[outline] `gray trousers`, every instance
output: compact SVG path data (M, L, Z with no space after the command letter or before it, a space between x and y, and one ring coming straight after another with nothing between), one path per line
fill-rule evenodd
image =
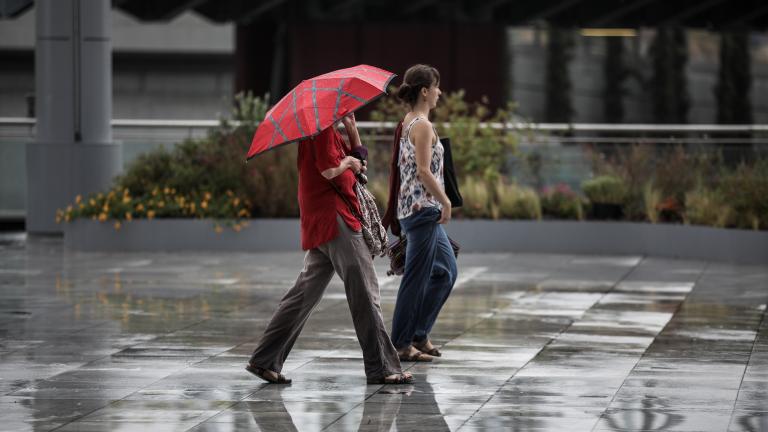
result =
M366 378L375 378L402 373L397 353L384 326L380 305L379 287L371 255L361 233L352 231L337 215L339 234L335 239L307 252L305 258L304 267L293 287L284 295L251 358L252 365L281 373L284 362L312 311L319 302L335 271L343 281L358 340L363 353Z

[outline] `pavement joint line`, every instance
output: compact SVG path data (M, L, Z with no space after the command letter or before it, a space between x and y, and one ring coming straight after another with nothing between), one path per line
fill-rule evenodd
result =
M744 378L749 367L750 362L752 355L754 355L758 340L760 336L760 330L762 327L764 322L766 322L766 316L768 316L768 307L763 312L760 321L757 326L750 353L750 357L747 361L745 365L744 370L741 377L738 390L731 409L731 417L729 421L727 430L731 430L731 425L735 419L736 407L738 403L742 388L743 384Z
M597 421L591 430L594 431L605 416L606 411L609 409L614 402L616 395L620 392L628 378L633 373L637 366L645 357L649 349L653 344L658 336L664 332L664 331L674 319L674 318L690 295L692 294L699 282L706 272L709 267L709 262L705 262L703 267L697 276L695 281L691 289L677 305L670 318L662 329L654 336L654 340L648 345L625 377L621 385L619 385L610 400L606 405Z

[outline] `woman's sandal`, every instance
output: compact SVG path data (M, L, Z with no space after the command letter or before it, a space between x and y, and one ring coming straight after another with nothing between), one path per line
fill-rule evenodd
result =
M368 384L388 384L397 385L406 384L410 384L414 383L414 378L411 374L406 376L403 372L402 374L397 374L394 378L384 377L369 379L367 381Z
M252 374L271 384L289 384L293 381L287 378L283 375L277 372L277 377L276 379L266 373L269 371L266 369L249 364L244 368Z
M414 348L424 353L434 357L441 357L442 353L437 349L439 348L433 347L432 349L428 350L425 349L425 346L428 340L429 339L425 339L425 340L422 344L413 343Z
M432 362L434 358L430 355L417 350L412 354L398 354L400 361L413 362Z

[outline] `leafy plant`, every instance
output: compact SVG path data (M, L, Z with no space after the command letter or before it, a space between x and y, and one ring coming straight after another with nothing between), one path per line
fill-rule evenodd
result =
M583 205L582 198L577 194L566 184L561 183L552 187L546 187L541 190L540 195L541 206L543 215L561 219L571 219L582 220L584 217Z
M627 199L628 191L626 184L623 179L618 177L605 175L586 180L582 184L582 189L589 200L593 203L608 204L623 205Z
M533 219L540 220L542 217L542 212L540 200L534 189L514 184L507 184L501 180L498 180L495 185L496 203L496 210L493 215L494 219L500 218L509 219Z
M763 159L752 165L742 164L733 171L725 173L721 178L718 191L723 197L727 197L728 204L733 210L733 222L736 227L751 229L768 229L768 180L768 159Z
M704 225L723 228L731 224L732 219L734 215L733 208L728 204L726 200L718 191L704 188L700 186L686 194L686 207L683 218L685 224Z
M461 184L460 188L464 202L462 207L459 210L459 214L464 217L471 218L489 218L491 215L491 192L486 182L472 177L466 177Z

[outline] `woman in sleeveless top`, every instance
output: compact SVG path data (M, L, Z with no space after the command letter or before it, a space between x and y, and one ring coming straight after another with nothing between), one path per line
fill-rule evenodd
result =
M403 119L403 131L399 145L399 169L400 183L397 204L397 217L401 227L407 238L406 259L404 272L399 289L393 318L392 341L402 361L432 361L434 356L442 355L429 339L429 334L443 305L451 291L457 276L456 260L443 225L449 222L451 215L451 203L444 190L443 173L443 147L429 119L429 113L435 106L440 95L438 70L426 65L415 65L407 70L397 96L412 108Z

